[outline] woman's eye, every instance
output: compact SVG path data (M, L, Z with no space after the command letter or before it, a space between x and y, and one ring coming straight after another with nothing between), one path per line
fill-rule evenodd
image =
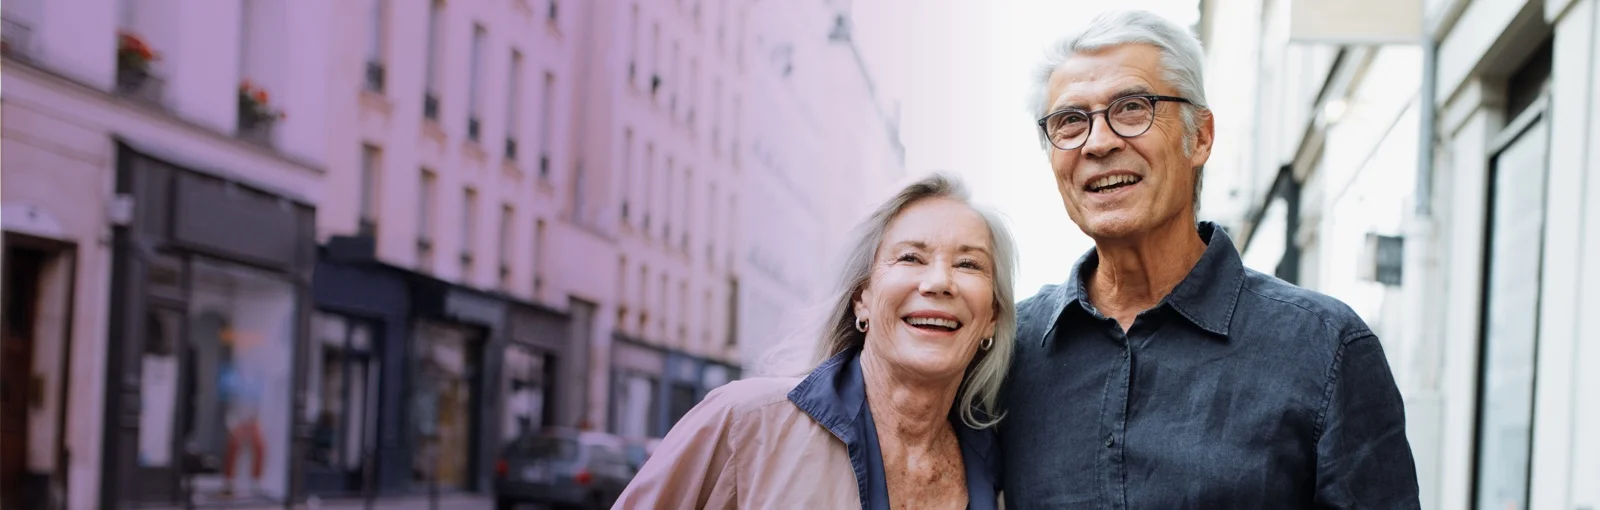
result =
M920 262L920 257L913 253L908 253L902 255L897 258L897 261L902 262Z
M977 270L981 271L983 268L982 264L974 260L963 260L958 262L957 266L963 268Z

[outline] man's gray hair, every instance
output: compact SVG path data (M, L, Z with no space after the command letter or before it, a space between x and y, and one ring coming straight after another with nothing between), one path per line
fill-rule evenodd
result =
M1199 39L1188 30L1159 15L1143 10L1113 10L1097 15L1081 30L1060 40L1049 48L1044 59L1035 70L1027 106L1036 118L1044 118L1050 105L1048 94L1050 77L1056 69L1071 56L1129 44L1148 44L1160 50L1163 78L1176 94L1192 102L1193 107L1179 107L1184 127L1183 148L1186 155L1192 154L1196 137L1204 115L1209 115L1204 89L1203 69L1204 53ZM1193 206L1198 215L1201 183L1201 169L1197 167ZM1041 148L1049 151L1052 147L1040 129L1038 133Z
M997 423L1003 415L998 408L998 395L1011 362L1017 325L1014 286L1017 251L1011 234L997 213L972 203L969 192L959 178L943 173L934 173L904 187L853 230L847 239L843 261L834 275L824 301L814 308L796 334L780 343L769 355L766 373L796 375L812 370L822 362L848 349L864 347L865 334L855 329L854 301L868 285L879 247L890 224L908 207L924 200L940 198L955 200L966 205L982 217L988 228L993 252L992 273L995 329L991 349L979 352L965 374L956 402L963 422L971 428L987 428Z

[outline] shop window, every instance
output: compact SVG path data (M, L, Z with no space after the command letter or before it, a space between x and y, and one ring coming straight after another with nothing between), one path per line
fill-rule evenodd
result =
M504 360L502 393L505 398L502 428L502 441L510 441L539 429L544 423L545 394L543 376L546 362L543 356L526 347L514 345L507 347Z
M426 322L418 324L413 336L413 353L417 364L413 372L416 376L412 382L411 408L416 446L413 450L412 479L419 485L426 485L436 478L438 486L447 490L465 489L472 481L472 450L478 398L474 389L478 385L481 363L479 334L470 329L437 323Z
M192 282L186 344L182 370L187 405L180 406L185 452L193 456L200 473L195 482L201 499L214 496L280 499L287 496L291 430L290 397L295 331L296 292L288 281L238 266L198 260L192 264Z
M318 467L357 475L363 472L364 461L376 445L375 437L378 412L380 361L373 354L373 334L371 326L366 322L331 313L317 312L312 319L309 364L307 372L305 419L312 426L311 445L307 457L310 464Z

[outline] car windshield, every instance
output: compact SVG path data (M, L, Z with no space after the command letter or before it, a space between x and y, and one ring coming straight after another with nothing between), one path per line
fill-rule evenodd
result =
M555 437L544 437L538 436L530 437L526 436L517 440L512 449L521 454L530 456L534 458L558 461L573 461L578 457L579 445L575 440Z

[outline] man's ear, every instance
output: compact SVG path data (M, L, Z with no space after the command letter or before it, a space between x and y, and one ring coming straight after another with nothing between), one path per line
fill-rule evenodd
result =
M1208 161L1214 142L1214 117L1210 110L1198 111L1200 124L1196 130L1190 167L1195 168L1201 167Z

